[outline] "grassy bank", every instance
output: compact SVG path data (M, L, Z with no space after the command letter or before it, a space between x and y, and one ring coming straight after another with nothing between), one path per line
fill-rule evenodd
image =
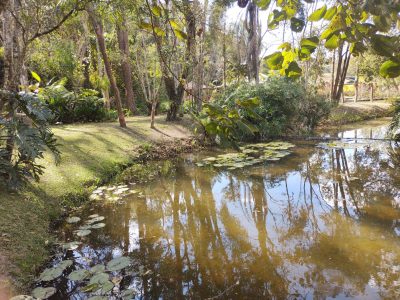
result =
M332 110L328 119L321 124L323 126L334 126L347 124L356 122L378 118L391 116L393 113L393 105L391 101L375 101L373 102L365 102L349 103L341 104L337 107Z
M158 142L170 141L176 138L188 138L191 134L182 123L165 123L162 117L157 117L157 130L149 129L149 119L144 117L136 117L127 119L128 129L121 129L117 123L99 123L56 126L53 130L60 144L59 148L62 153L62 159L59 165L55 165L54 160L51 155L47 155L41 163L46 167L45 172L40 182L28 186L20 193L12 193L5 191L0 191L0 299L6 298L6 291L11 286L22 292L32 281L34 272L47 259L54 237L50 231L51 224L56 222L72 207L77 206L87 199L89 192L98 184L107 180L133 161L139 154L133 150L138 146Z

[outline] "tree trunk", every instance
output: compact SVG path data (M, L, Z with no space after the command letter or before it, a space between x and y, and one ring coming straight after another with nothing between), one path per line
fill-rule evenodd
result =
M121 24L117 26L117 32L119 48L121 53L122 59L121 68L122 66L122 76L124 81L125 87L125 94L128 108L133 114L137 113L136 103L134 94L133 90L132 67L130 61L130 54L129 43L128 30L127 32L125 17Z
M338 62L336 70L336 76L333 88L333 95L332 99L336 105L337 104L338 104L341 99L343 95L343 90L346 77L350 61L351 55L350 51L349 50L349 46L347 46L346 51L343 52L344 48L344 47L343 43L339 46L338 53Z
M246 20L246 29L248 32L247 62L249 80L254 80L258 85L259 81L259 66L260 44L259 19L259 9L257 5L252 1L247 5Z
M155 118L157 103L154 99L151 106L151 128L155 129L153 128L155 128L154 122L155 124Z
M373 102L374 100L374 84L372 81L370 84L370 102Z
M359 98L359 63L357 60L356 72L356 76L354 85L355 89L354 103L355 102L357 102Z
M116 106L118 113L119 122L121 127L126 128L126 124L124 115L121 103L120 95L114 76L112 72L111 64L107 54L103 28L102 22L98 19L95 13L91 7L87 9L97 38L97 40L99 47L103 60L108 78L110 82L111 88L115 98Z

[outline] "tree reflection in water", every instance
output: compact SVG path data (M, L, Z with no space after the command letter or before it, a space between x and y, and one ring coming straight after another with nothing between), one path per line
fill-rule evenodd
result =
M87 245L73 252L76 261L85 268L122 254L131 256L135 262L133 272L127 270L120 285L137 289L137 299L207 299L286 299L339 297L400 298L400 259L399 234L400 174L394 163L395 156L388 149L386 144L362 149L339 149L327 150L304 144L299 146L291 157L282 162L235 172L214 171L195 167L191 156L176 164L173 175L142 187L144 198L135 197L121 205L108 205L97 208L96 213L106 216L107 225L103 232L92 236ZM74 284L65 280L60 280L58 288L62 290L58 297L81 299L82 295Z

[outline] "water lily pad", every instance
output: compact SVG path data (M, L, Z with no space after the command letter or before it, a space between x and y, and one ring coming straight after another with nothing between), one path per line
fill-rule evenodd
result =
M70 217L66 219L66 222L70 224L77 223L82 219L78 217Z
M107 270L110 271L118 271L123 269L127 267L131 264L131 259L128 257L118 257L120 258L115 258L108 262L107 266Z
M95 284L90 284L86 286L81 288L81 291L85 292L89 292L98 290L100 288L99 284L93 283Z
M97 214L91 214L93 215L89 215L88 218L96 218L100 216Z
M112 290L114 288L114 284L112 282L108 281L104 283L103 282L101 289L101 294L105 294Z
M109 275L105 273L97 273L91 278L89 284L95 284L102 285L108 281L109 281Z
M41 281L45 281L45 282L54 280L55 279L61 276L64 270L65 269L59 268L49 268L47 269L46 269L40 274L39 279Z
M99 217L92 218L85 223L90 224L91 224L102 221L106 218L102 216L97 216Z
M52 287L42 288L44 287L39 287L35 289L34 289L32 293L32 295L34 298L41 299L47 299L55 294L58 291L54 288Z
M90 300L106 300L109 298L105 296L101 296L97 295L98 296L93 296L87 299Z
M74 281L81 281L89 277L90 273L88 270L82 269L81 270L77 270L70 273L68 277L69 280Z
M99 229L104 227L107 225L104 223L98 223L91 225L91 228L94 229Z
M15 296L9 299L10 300L33 300L35 299L31 296L27 295L17 295L19 296Z
M89 235L91 232L91 230L86 229L84 230L76 230L75 233L77 236L82 237Z
M135 297L135 292L134 290L128 289L129 290L125 290L121 292L120 297L124 300L130 300Z
M92 226L90 225L83 225L79 227L79 230L87 230L92 228Z
M95 273L101 273L105 271L105 266L101 264L99 264L94 266L90 269L90 273L94 274Z
M73 241L74 242L70 242L62 244L62 248L65 250L74 250L78 248L82 243L81 242Z
M56 267L64 270L69 267L73 265L73 261L71 260L65 260L61 262L56 266Z

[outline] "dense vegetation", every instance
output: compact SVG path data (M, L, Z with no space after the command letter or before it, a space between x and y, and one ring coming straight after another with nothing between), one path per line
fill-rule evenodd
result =
M398 84L395 78L400 75L399 56L400 44L397 25L399 4L392 1L329 2L319 5L311 1L238 1L238 6L246 10L246 20L227 27L227 9L237 1L174 1L137 1L133 3L121 0L108 3L93 1L51 1L45 5L40 1L21 1L9 0L1 8L4 31L0 46L1 84L3 88L0 107L2 116L1 145L2 173L8 182L14 181L10 174L32 174L37 179L40 172L35 160L42 156L43 145L49 145L47 123L97 122L118 119L121 127L126 127L125 115L146 113L152 116L151 127L155 127L154 118L161 110L166 111L168 121L177 120L185 112L189 111L208 133L220 140L233 141L254 138L263 139L281 134L289 129L306 132L311 131L327 112L330 104L335 105L346 96L345 83L349 69L356 69L355 96L357 101L359 82L364 81L370 85L372 100L376 83L374 79L381 76L387 89ZM40 124L30 115L25 112L20 90L28 91L31 98L41 102L43 114ZM264 35L283 26L284 34L276 51L262 57ZM39 131L34 138L20 136L28 131L15 130L20 124L30 124ZM261 15L266 9L270 12L266 32L262 34ZM326 94L328 84L323 73L331 67L329 90ZM39 150L26 155L26 149L37 143ZM286 24L290 22L291 38L286 38ZM285 76L286 80L275 79L277 75ZM27 117L21 120L21 113ZM54 141L51 146L55 152ZM227 113L228 119L222 117Z

